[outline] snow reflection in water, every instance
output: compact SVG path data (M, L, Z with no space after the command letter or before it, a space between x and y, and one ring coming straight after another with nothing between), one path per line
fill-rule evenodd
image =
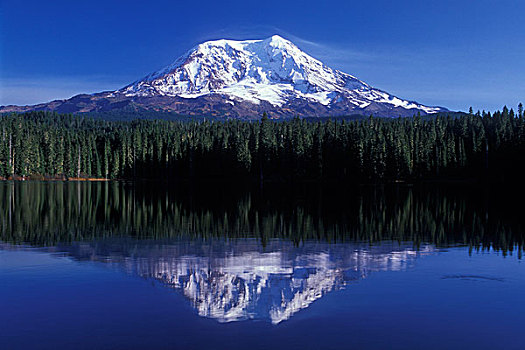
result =
M296 247L290 242L276 240L268 242L264 248L258 240L248 239L229 241L222 240L194 241L164 241L120 239L111 239L55 247L50 250L65 253L75 259L102 262L125 269L128 273L157 280L166 285L181 291L190 301L200 316L212 318L220 322L228 322L255 319L267 320L274 324L284 321L328 293L345 287L348 283L367 277L371 272L384 271L400 271L409 268L419 256L437 252L432 245L423 245L415 249L412 244L384 243L372 246L364 243L339 243L305 242Z

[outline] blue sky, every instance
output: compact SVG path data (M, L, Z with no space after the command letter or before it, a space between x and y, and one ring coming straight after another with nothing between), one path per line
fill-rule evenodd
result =
M525 102L525 0L485 0L351 1L207 1L97 1L44 1L0 0L0 104L31 104L74 95L117 89L149 73L169 64L196 44L211 39L256 39L278 34L294 42L302 49L332 67L354 75L372 85L401 97L430 105L439 105L455 110L467 110L470 105L477 109L494 110L506 105L514 107L521 101Z

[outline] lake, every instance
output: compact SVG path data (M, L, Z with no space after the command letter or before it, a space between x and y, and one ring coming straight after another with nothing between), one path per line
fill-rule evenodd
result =
M466 185L319 186L307 184L293 186L226 184L176 184L117 182L0 182L0 349L247 349L285 348L290 349L446 349L524 349L523 327L525 278L522 257L525 229L522 206L514 204L523 194L515 189L489 188Z

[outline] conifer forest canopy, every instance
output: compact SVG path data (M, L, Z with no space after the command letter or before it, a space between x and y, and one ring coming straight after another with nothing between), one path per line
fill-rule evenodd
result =
M522 162L525 149L525 120L521 108L518 113L506 108L494 113L472 113L461 115L388 119L371 117L360 120L346 121L295 119L276 123L264 116L260 121L210 121L204 120L182 121L151 120L109 121L75 115L61 115L49 112L33 112L5 115L0 118L0 176L4 178L59 178L160 179L168 181L176 179L241 179L263 181L327 180L367 182L409 181L454 178L475 179L488 178L500 181L514 181L524 174Z

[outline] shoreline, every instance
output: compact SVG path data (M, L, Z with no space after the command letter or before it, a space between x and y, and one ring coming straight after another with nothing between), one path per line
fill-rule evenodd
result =
M369 182L356 180L355 182L329 179L325 180L319 180L307 179L291 181L274 179L266 179L262 181L246 178L229 179L221 178L174 178L170 179L126 178L94 178L72 177L54 177L32 176L10 176L8 177L0 177L1 182L7 181L20 182L111 182L115 181L147 184L151 183L168 185L177 184L211 184L232 183L257 186L288 185L349 186L397 186L440 185L475 186L510 185L515 186L516 184L496 179L467 177L463 178L452 177L442 178L432 178L408 180L372 181Z
M65 181L63 182L74 181L97 182L101 182L121 180L121 179L96 178L92 178L62 177L52 177L36 176L18 176L0 177L0 181L25 181L23 182L30 181Z

